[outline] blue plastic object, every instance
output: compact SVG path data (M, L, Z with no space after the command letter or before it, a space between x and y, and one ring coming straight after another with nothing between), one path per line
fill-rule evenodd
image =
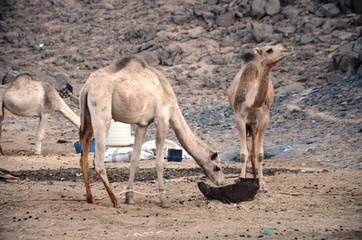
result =
M75 150L76 148L76 153L78 154L82 152L82 145L78 142L80 141L76 141L74 144ZM91 143L89 152L94 152L95 150L95 140L94 137L91 141Z

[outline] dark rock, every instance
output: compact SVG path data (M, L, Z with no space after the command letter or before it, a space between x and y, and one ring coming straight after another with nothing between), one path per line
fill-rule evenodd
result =
M302 44L306 44L314 42L315 38L312 33L307 33L303 35L302 35L300 39L300 43Z
M287 6L282 10L282 13L286 19L296 19L300 13L300 10L293 6L289 6L291 5Z
M265 6L265 10L267 15L273 16L279 13L280 11L280 1L278 0L271 0L267 2Z
M172 21L176 24L180 25L190 22L192 18L189 14L183 11L175 11L172 16Z
M281 33L286 37L287 37L291 34L294 34L296 31L296 27L291 23L279 21L279 22L276 23L274 27L275 32L277 32Z
M316 142L321 138L318 137L312 137L314 138L310 138L306 140L306 144L312 144Z
M5 75L2 80L2 83L0 84L7 84L12 82L21 72L17 71L10 70L12 71L8 71Z
M320 10L322 13L322 17L326 17L331 18L338 16L340 14L340 10L339 9L336 5L335 3L329 3L321 6Z
M257 42L263 42L261 41L271 40L273 37L273 29L272 25L266 24L261 23L261 24L258 23L254 23L252 24L253 36Z
M221 27L229 27L234 24L235 18L235 12L226 12L226 13L219 15L216 20L216 24Z
M362 14L362 1L360 0L351 0L352 5L351 8L353 12L358 14Z
M7 32L5 36L5 38L7 42L12 43L20 37L18 36L20 36L18 32Z
M361 64L362 48L362 38L361 38L355 42L342 44L336 51L332 56L334 69L339 70L349 76L350 76L356 73L358 68Z
M262 0L255 0L252 2L251 11L251 16L257 19L261 19L265 14L265 7L266 1Z

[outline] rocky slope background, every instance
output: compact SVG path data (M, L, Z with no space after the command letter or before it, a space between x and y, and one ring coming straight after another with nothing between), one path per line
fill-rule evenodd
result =
M0 0L0 80L10 71L29 72L37 79L54 83L67 82L72 86L75 97L91 72L102 67L123 56L134 54L141 56L150 64L161 68L171 82L187 121L193 130L213 147L221 152L224 160L238 160L239 137L235 129L233 111L228 107L226 96L228 86L238 71L243 54L254 47L269 44L281 43L289 49L290 53L273 71L276 96L271 112L271 120L266 139L266 158L291 159L301 159L327 163L337 167L362 167L361 146L362 120L362 5L361 1L327 0L213 0L193 1L189 0L175 1L157 0L149 1L75 0L26 1ZM79 113L77 106L69 101L74 110ZM64 84L59 84L58 90L64 89ZM152 129L147 138L153 138Z

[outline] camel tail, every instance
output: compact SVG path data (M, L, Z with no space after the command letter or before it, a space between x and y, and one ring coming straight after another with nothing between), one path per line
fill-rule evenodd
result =
M4 103L3 101L5 93L7 86L8 85L0 85L0 141L1 139L2 127L2 123L4 119ZM1 142L0 144L0 155L6 155L3 150L1 146Z
M88 91L85 87L81 92L80 101L80 111L81 109L80 118L80 125L79 132L80 142L82 143L88 139L90 141L91 138L93 134L93 131L91 117L88 105Z

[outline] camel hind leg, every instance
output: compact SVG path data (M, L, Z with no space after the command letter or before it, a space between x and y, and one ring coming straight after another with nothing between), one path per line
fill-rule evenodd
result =
M80 159L80 164L82 171L83 178L85 183L86 191L86 199L88 203L92 203L95 204L96 202L91 192L89 176L89 163L88 159L89 155L89 148L91 144L91 141L93 133L92 127L89 122L89 125L83 126L83 128L81 132L80 133L80 142L82 146L81 158Z
M80 164L82 171L83 179L85 184L86 192L86 199L88 203L96 203L96 202L91 192L89 176L89 159L88 161L89 153L89 148L91 144L91 140L93 135L93 130L91 118L88 106L88 94L86 91L82 91L80 96L81 100L80 104L81 112L81 116L82 122L79 131L79 139L82 149L80 160Z
M36 135L35 153L35 154L40 155L42 151L42 141L44 137L44 135L48 120L51 114L49 113L42 113L40 117L40 118Z
M104 185L113 204L115 208L120 208L121 206L115 195L113 190L109 182L107 174L104 163L104 159L106 148L106 140L109 129L111 122L111 114L109 111L109 116L103 112L104 115L101 118L98 114L94 113L93 116L97 114L96 118L92 118L93 127L95 142L95 157L94 162L95 166L94 166L97 173Z
M0 112L1 110L0 115L0 155L6 155L3 150L1 145L1 141L2 127L2 123L4 119L4 109L1 105L0 108L1 106Z

